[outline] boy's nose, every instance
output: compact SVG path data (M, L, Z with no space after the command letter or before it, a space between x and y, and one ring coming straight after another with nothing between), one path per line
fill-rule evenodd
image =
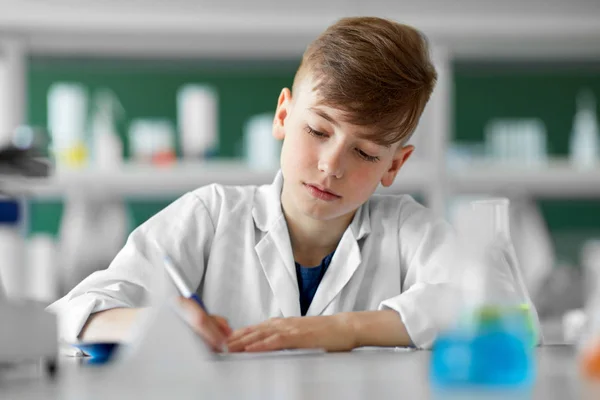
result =
M341 151L337 149L332 149L328 152L324 152L320 158L319 161L318 167L321 172L323 172L329 176L332 176L338 179L343 176L343 167Z

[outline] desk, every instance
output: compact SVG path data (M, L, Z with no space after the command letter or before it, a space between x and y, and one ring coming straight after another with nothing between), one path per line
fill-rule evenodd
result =
M399 351L375 350L346 353L213 361L205 364L206 368L196 374L179 375L152 379L136 376L131 371L111 376L111 367L95 367L77 364L76 359L62 359L63 368L56 382L49 382L38 379L34 381L0 381L0 398L13 400L46 399L208 399L234 398L255 399L416 399L458 397L434 393L428 384L428 369L431 352L425 351ZM537 379L531 396L522 393L518 398L551 399L600 399L600 388L584 382L577 374L575 355L575 349L569 346L550 346L537 349L538 369ZM470 392L467 397L461 394L460 398L517 398L514 394L488 394Z

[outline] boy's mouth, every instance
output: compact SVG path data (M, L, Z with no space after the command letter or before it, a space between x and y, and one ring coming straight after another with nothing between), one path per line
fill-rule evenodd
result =
M304 185L312 196L321 200L328 201L333 201L341 198L341 196L327 188L317 184L312 184L304 183Z

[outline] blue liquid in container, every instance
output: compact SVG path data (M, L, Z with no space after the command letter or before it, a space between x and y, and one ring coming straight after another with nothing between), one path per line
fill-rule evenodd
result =
M112 358L118 348L119 348L120 344L115 342L89 342L85 343L77 343L73 345L82 351L90 357L87 363L90 364L103 364L109 362Z
M466 332L456 331L446 333L440 336L434 346L431 360L430 377L433 385L440 388L465 387L524 388L531 386L535 377L535 363L534 352L528 332L516 329L503 329L503 325L494 323L482 326L471 335Z

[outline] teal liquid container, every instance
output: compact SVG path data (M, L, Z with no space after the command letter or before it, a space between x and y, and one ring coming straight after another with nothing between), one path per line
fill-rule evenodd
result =
M534 347L536 335L531 326L528 313L514 310L487 309L479 313L476 326L471 329L449 331L439 336L433 347L430 369L430 381L435 388L487 388L526 389L532 386L536 373Z
M536 376L535 348L539 337L538 332L537 313L531 302L521 275L519 266L510 237L509 220L509 199L498 198L475 201L464 207L456 224L459 241L460 257L455 262L463 267L460 305L457 311L458 318L453 329L439 334L433 348L429 373L432 387L439 388L517 389L530 388Z

